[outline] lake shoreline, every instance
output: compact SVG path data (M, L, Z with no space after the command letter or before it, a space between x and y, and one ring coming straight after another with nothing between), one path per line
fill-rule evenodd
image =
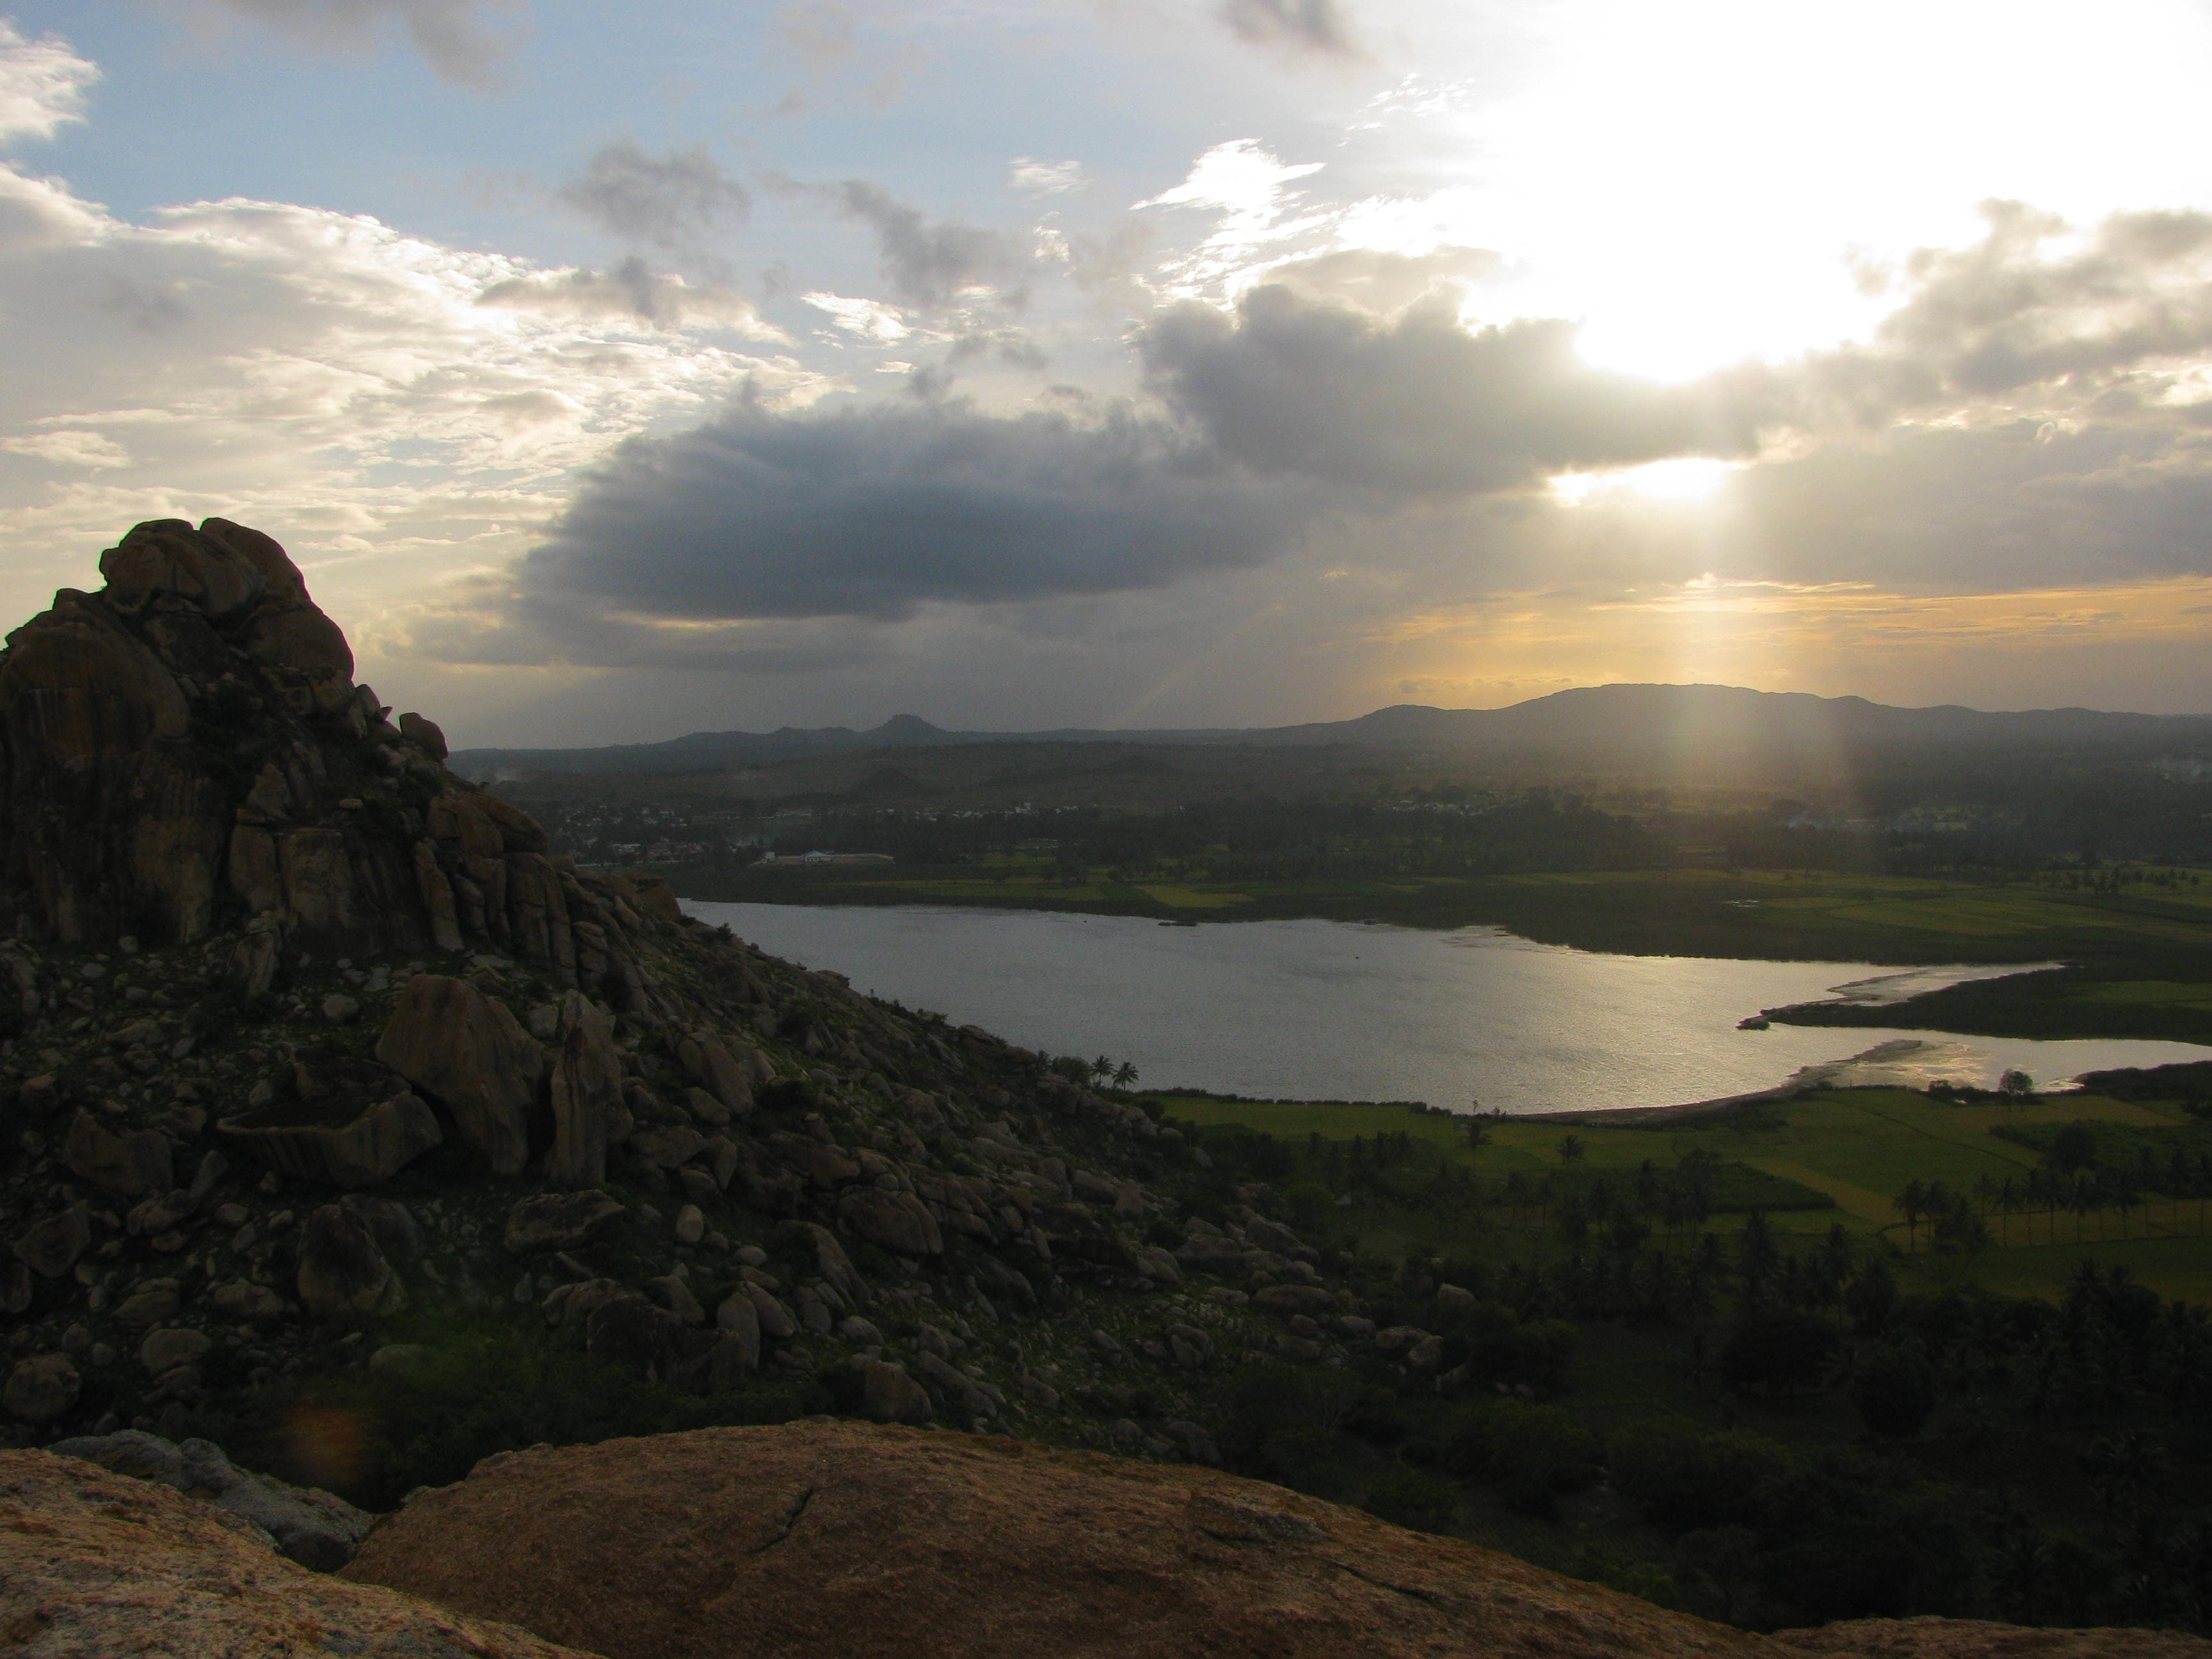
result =
M1222 1095L1311 1100L1419 1100L1459 1115L1494 1108L1524 1116L1728 1106L1789 1084L1812 1067L1847 1068L1870 1045L1904 1043L1918 1069L1866 1079L1919 1087L1937 1076L1968 1087L1990 1086L2014 1065L2050 1079L2094 1069L2212 1057L2205 1048L2112 1041L2056 1047L2020 1038L1990 1043L1885 1024L1848 1038L1781 1023L1764 1030L1738 1029L1758 1008L1843 998L1884 1021L1898 992L2017 971L1982 963L1914 968L1847 960L1804 963L1599 952L1539 941L1489 925L1443 932L1308 919L1227 929L1162 928L1152 921L969 906L801 907L685 902L703 921L726 922L772 952L847 975L855 989L987 1028L1031 1050L1091 1057L1101 1054Z

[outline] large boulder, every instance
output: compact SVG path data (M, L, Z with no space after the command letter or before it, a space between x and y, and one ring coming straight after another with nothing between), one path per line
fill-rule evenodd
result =
M625 1212L623 1205L604 1193L587 1191L539 1194L520 1200L510 1212L504 1232L505 1248L514 1254L527 1255L579 1249L604 1234Z
M747 1069L721 1037L703 1030L686 1037L678 1047L678 1058L692 1084L708 1093L732 1117L742 1117L750 1114L755 1102Z
M222 1121L218 1130L234 1145L279 1173L309 1182L350 1189L370 1188L387 1180L444 1139L434 1115L398 1074L383 1066L344 1056L330 1056L296 1064L289 1097Z
M911 1194L871 1188L849 1190L839 1200L837 1212L840 1224L858 1237L903 1255L918 1258L942 1255L945 1248L941 1230L926 1205Z
M12 1249L20 1263L46 1279L57 1279L68 1271L90 1246L91 1223L88 1207L81 1202L25 1230L16 1239Z
M73 1119L61 1147L64 1162L80 1177L116 1196L133 1200L173 1187L173 1146L167 1137L154 1130L138 1130L118 1134L109 1132L88 1112L80 1110Z
M422 973L409 979L375 1048L376 1059L447 1109L463 1139L477 1149L497 1174L519 1174L529 1160L531 1119L536 1115L544 1070L544 1053L507 1007L462 979Z
M295 1659L305 1653L374 1656L501 1656L501 1659L590 1659L511 1626L492 1625L386 1589L309 1571L270 1549L268 1537L241 1515L197 1500L163 1481L137 1479L77 1458L27 1450L0 1452L0 1623L10 1650L32 1659L100 1654L222 1656L222 1659Z
M357 1319L398 1312L406 1305L405 1291L368 1227L351 1210L334 1203L315 1210L303 1224L298 1251L297 1286L300 1300L312 1315L324 1320Z
M990 1437L844 1422L721 1429L514 1454L481 1462L465 1482L421 1495L376 1528L341 1576L405 1589L482 1618L528 1619L540 1632L620 1659L677 1655L899 1655L904 1659L1264 1655L1286 1659L1410 1659L1416 1655L1577 1656L1578 1659L1782 1659L1771 1643L1453 1539L1407 1533L1361 1512L1204 1468L1166 1467ZM896 1407L893 1379L870 1372L884 1403Z
M42 1424L63 1414L76 1404L81 1388L81 1376L67 1356L52 1353L35 1356L19 1362L9 1373L4 1389L4 1403L11 1414L27 1424Z
M293 1486L274 1477L238 1469L220 1448L204 1439L189 1439L179 1444L143 1431L124 1430L104 1435L57 1441L47 1449L55 1455L77 1458L122 1475L167 1486L199 1498L265 1531L283 1555L313 1571L329 1572L346 1563L374 1518L326 1491Z
M554 1138L545 1166L549 1181L576 1188L593 1186L605 1179L607 1147L629 1133L633 1124L623 1098L622 1062L614 1045L612 1023L605 1012L580 992L569 991L562 997L548 1091Z

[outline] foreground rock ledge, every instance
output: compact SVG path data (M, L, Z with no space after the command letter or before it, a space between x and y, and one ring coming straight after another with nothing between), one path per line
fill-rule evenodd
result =
M487 1459L465 1482L422 1496L373 1532L343 1577L402 1589L481 1617L525 1621L542 1634L618 1659L738 1659L738 1656L1784 1656L1790 1649L1553 1575L1471 1544L1408 1534L1365 1516L1251 1481L1188 1468L1161 1468L1006 1440L842 1423L716 1430Z
M264 1659L338 1653L368 1659L592 1659L515 1629L447 1612L395 1591L320 1577L279 1556L239 1521L166 1486L112 1474L90 1463L35 1451L0 1451L0 1651L29 1659L146 1654Z
M2145 1630L2049 1631L1943 1620L1869 1620L1763 1638L1667 1610L1459 1540L1407 1533L1365 1515L1252 1481L1189 1467L1153 1466L997 1438L840 1423L726 1429L501 1455L382 1522L342 1576L403 1589L481 1617L524 1621L541 1634L617 1659L737 1659L802 1654L822 1659L1521 1659L1689 1658L1848 1659L2212 1659L2212 1642Z

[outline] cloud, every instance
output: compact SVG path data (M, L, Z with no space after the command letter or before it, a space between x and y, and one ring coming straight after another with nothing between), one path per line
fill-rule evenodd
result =
M97 65L76 55L64 40L50 36L33 40L22 36L10 20L0 16L0 143L20 138L48 139L62 124L82 120L86 91L101 78Z
M1215 13L1238 38L1255 44L1288 46L1324 56L1352 57L1359 53L1341 6L1334 0L1220 0Z
M1218 226L1194 249L1165 267L1171 293L1191 298L1208 290L1247 286L1265 250L1280 247L1327 228L1335 222L1332 213L1297 212L1301 197L1290 185L1322 170L1324 163L1286 164L1256 140L1243 139L1218 143L1197 157L1182 185L1133 204L1133 212L1160 208L1190 208L1217 214Z
M1495 274L1502 262L1497 252L1478 248L1443 246L1417 256L1355 246L1271 265L1263 276L1267 283L1289 289L1309 299L1350 306L1376 316L1393 316L1423 299L1437 298L1455 302L1468 285Z
M1021 155L1011 161L1006 182L1009 187L1029 194L1050 195L1065 193L1079 188L1085 182L1081 164L1075 161L1047 161Z
M91 556L136 519L223 513L280 532L311 565L317 592L370 653L398 591L434 581L452 562L489 563L520 554L567 501L574 473L626 435L663 422L697 422L749 379L763 400L806 400L828 384L787 358L742 350L676 322L748 331L743 301L659 276L538 271L522 261L412 237L374 220L294 205L233 199L159 210L143 225L113 217L52 180L28 185L0 171L0 314L9 318L6 390L0 421L0 541L11 553L0 580L0 610L27 616L60 583L82 584ZM636 313L640 287L658 318Z
M1158 588L1194 575L1253 566L1280 551L1305 519L1295 491L1261 485L1189 446L1164 425L1120 410L1091 424L1043 413L996 419L957 404L914 403L829 415L781 415L743 398L713 422L674 437L631 439L592 474L549 536L511 570L486 636L513 652L518 627L541 629L545 659L581 660L616 623L628 653L659 634L665 660L714 661L721 642L759 640L756 623L812 618L907 619L931 605L988 606ZM417 639L469 661L468 629L450 617Z
M1287 287L1265 286L1249 292L1232 316L1193 303L1170 309L1139 332L1138 347L1150 383L1226 457L1265 474L1299 473L1390 495L1485 492L1521 487L1557 471L1624 465L1680 454L1741 455L1754 447L1754 425L1724 387L1662 387L1593 368L1576 356L1571 323L1531 319L1469 332L1447 307L1421 304L1388 322L1346 307L1305 299Z
M1867 424L1936 409L1993 409L2010 416L2028 405L2052 411L2087 406L2126 388L2154 402L2180 386L2212 349L2212 214L2197 211L2128 212L2111 216L2086 234L2019 202L1992 202L1983 210L1988 228L1982 240L1963 249L1923 249L1907 258L1895 278L1905 289L1900 304L1881 322L1870 343L1808 359L1802 380L1810 419L1823 410Z
M851 179L833 188L833 196L845 213L868 224L877 236L884 275L897 298L914 306L942 307L969 291L1012 278L1025 264L1015 243L998 233L951 221L932 223L918 209L900 201L878 185Z
M626 241L681 252L697 249L703 236L729 221L742 221L750 211L750 196L741 184L725 174L703 146L655 157L626 137L602 146L579 175L559 190L559 199L611 235Z
M670 330L696 328L726 330L751 340L788 344L787 336L763 319L752 301L721 285L692 285L678 274L654 271L635 255L605 271L580 269L535 272L496 283L478 295L478 304L586 319L630 317Z
M356 52L373 50L380 30L388 19L402 23L414 46L437 75L448 82L481 87L495 84L499 66L518 48L527 32L527 0L201 0L202 6L214 6L270 27L318 48Z
M804 294L803 302L829 315L836 327L860 338L878 344L892 344L904 339L914 331L896 308L870 299L842 296L824 290Z

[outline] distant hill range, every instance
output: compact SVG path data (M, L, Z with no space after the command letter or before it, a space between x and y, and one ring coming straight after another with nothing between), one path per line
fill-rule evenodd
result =
M1103 742L1164 745L1334 746L1446 753L1477 759L1580 768L1764 773L1951 755L2057 754L2201 762L2212 755L2212 717L2149 715L2071 708L1997 714L1954 705L1902 708L1855 697L1832 698L1711 685L1617 684L1567 690L1498 709L1445 709L1406 703L1350 720L1265 728L993 732L947 730L907 714L866 730L837 727L697 732L658 743L571 749L472 749L454 754L452 769L477 781L555 774L667 775L749 769L835 755L989 744Z

